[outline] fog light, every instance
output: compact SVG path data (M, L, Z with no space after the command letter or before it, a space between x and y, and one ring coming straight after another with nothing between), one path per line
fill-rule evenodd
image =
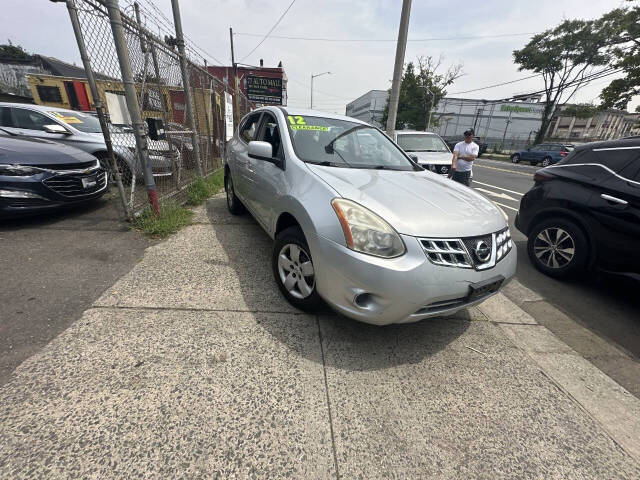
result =
M16 198L23 199L27 198L40 199L46 200L47 199L35 193L26 191L19 191L0 189L0 197L9 198Z

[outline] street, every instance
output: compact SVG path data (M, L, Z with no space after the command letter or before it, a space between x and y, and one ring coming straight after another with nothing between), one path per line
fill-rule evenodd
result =
M534 291L556 308L555 312L531 305L529 312L566 343L634 394L640 398L640 321L638 317L637 285L623 278L593 273L589 277L570 281L559 281L542 274L533 267L527 255L526 237L515 228L514 222L521 196L533 186L532 174L540 168L522 164L515 165L502 161L480 159L474 162L474 176L472 187L500 206L509 218L509 225L518 250L518 268L516 277L519 282Z

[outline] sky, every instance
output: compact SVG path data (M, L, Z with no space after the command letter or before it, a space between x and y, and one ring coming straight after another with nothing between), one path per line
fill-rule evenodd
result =
M268 38L251 54L247 56L267 33L291 4L291 0L180 0L183 30L192 41L221 62L230 64L229 27L233 27L236 61L256 66L262 58L265 66L275 67L282 60L288 80L289 106L308 107L310 98L310 75L329 71L333 73L314 79L314 108L344 114L346 104L372 89L387 89L391 86L402 0L296 0L271 35L281 36L340 39L332 42ZM622 0L501 0L469 1L413 0L410 20L405 62L414 61L420 56L442 57L442 69L454 64L462 64L464 75L448 88L449 95L528 76L533 72L519 71L513 61L512 52L526 44L532 33L542 32L565 19L592 19L627 3ZM30 52L51 56L80 65L80 60L65 4L41 0L2 0L2 44L8 39ZM544 88L541 79L536 78L504 86L455 96L467 98L499 99ZM597 102L600 91L610 80L601 79L582 89L572 101ZM144 11L150 12L145 21L153 31L153 15L159 15L148 5L152 2L171 19L171 0L139 0ZM510 35L494 38L459 39L488 35ZM631 112L640 102L636 97L628 107ZM207 57L208 64L216 64L215 59ZM452 40L421 40L457 37ZM343 41L363 38L370 41ZM123 6L132 0L121 0Z

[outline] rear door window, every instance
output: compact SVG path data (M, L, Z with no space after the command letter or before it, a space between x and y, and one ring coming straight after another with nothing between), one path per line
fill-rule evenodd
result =
M0 126L7 127L14 127L11 115L11 111L9 107L0 107Z
M632 169L634 164L638 162L638 158L640 153L640 149L622 149L600 150L595 149L594 152L598 162L612 170L616 173L620 175L628 169Z

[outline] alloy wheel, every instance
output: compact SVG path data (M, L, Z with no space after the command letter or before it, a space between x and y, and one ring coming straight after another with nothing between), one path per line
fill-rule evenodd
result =
M315 286L315 271L309 254L300 245L293 243L286 243L279 252L277 268L280 280L289 294L298 299L304 299L310 296L314 292Z
M520 159L519 155L518 154L514 154L511 159L512 159L512 163L519 163Z
M566 267L571 262L575 255L575 244L574 240L568 232L561 228L553 227L549 227L540 231L536 237L533 246L535 254L538 260L549 268L558 269Z
M233 209L234 205L234 200L233 183L230 176L227 176L226 181L226 196L227 202L229 209Z
M547 157L548 158L543 159L542 166L545 167L549 166L551 163L551 159Z

